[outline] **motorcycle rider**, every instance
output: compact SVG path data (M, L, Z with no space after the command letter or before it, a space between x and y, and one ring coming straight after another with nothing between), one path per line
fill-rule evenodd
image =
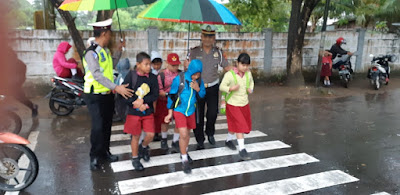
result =
M346 44L346 40L342 37L339 37L336 41L336 43L332 45L331 49L329 50L332 55L332 60L334 60L337 56L338 55L353 55L353 53L345 50L341 47L344 44ZM336 69L345 62L339 62L335 64L333 64L333 68ZM350 73L353 73L353 71L350 63Z

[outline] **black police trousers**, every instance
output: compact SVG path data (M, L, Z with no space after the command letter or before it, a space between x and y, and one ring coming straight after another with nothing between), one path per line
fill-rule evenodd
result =
M106 95L98 94L85 94L85 101L87 105L91 118L91 133L90 138L91 146L90 155L91 159L95 158L104 157L107 153L109 151L111 132L112 121L114 109L114 94L111 93Z
M209 136L213 136L215 132L215 125L218 113L219 105L218 107L219 99L219 84L213 86L212 87L206 88L206 93L205 97L201 99L197 99L198 103L197 101L196 118L198 119L196 122L196 128L194 131L197 143L201 143L200 144L204 143L205 139L204 132L204 120L205 106L207 103L206 124L206 128L205 133Z

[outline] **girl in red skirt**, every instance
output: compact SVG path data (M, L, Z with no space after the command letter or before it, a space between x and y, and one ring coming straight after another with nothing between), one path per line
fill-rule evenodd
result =
M237 139L239 150L239 155L242 160L249 160L250 158L244 145L244 134L248 134L251 130L252 126L251 121L251 116L249 104L248 95L252 93L254 87L254 83L250 70L249 72L250 60L250 56L246 53L241 53L238 58L236 67L226 73L220 85L220 91L224 92L227 94L225 98L226 104L226 112L228 127L228 135L225 144L227 147L233 150L236 150L236 146L234 145L232 141L235 137L235 133Z
M329 77L331 76L332 64L332 53L331 53L328 51L324 51L324 55L322 59L322 66L321 73L321 77L324 77L324 85L328 87L329 85L330 87L330 81Z

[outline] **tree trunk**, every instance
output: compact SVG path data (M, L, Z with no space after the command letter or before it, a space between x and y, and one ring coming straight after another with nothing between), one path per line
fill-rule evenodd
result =
M293 0L289 26L288 38L287 55L287 84L290 86L304 86L304 78L302 72L302 60L303 62L302 51L304 40L305 33L307 26L307 24L311 15L312 11L320 0Z
M97 12L97 16L96 20L97 22L106 20L112 18L113 14L115 10L102 10Z
M75 20L68 11L64 11L59 9L57 9L61 16L64 22L67 26L70 34L73 40L78 53L81 59L83 57L83 53L85 49L85 45L84 44L81 36L75 25L74 20ZM52 0L53 5L58 8L61 4L63 2L60 0Z

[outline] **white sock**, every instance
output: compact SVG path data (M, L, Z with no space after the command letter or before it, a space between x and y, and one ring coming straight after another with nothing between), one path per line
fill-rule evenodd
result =
M162 138L163 139L167 139L168 132L161 132Z
M76 75L77 74L77 70L74 68L75 69L71 69L70 68L72 75Z
M175 142L179 141L179 137L180 137L179 133L174 133L173 138L173 142Z
M324 80L324 85L327 85L327 80Z
M238 144L239 148L239 151L243 150L244 149L245 149L244 143L244 139L237 139Z
M188 160L188 158L187 154L183 154L181 155L182 159L182 163L185 162L189 161Z
M146 134L143 132L142 132L139 139L139 143L143 142L144 139Z
M188 152L188 147L186 147L186 152Z
M327 85L330 85L330 80L327 80Z
M232 134L228 133L226 141L227 141L227 142L235 139L235 134Z

